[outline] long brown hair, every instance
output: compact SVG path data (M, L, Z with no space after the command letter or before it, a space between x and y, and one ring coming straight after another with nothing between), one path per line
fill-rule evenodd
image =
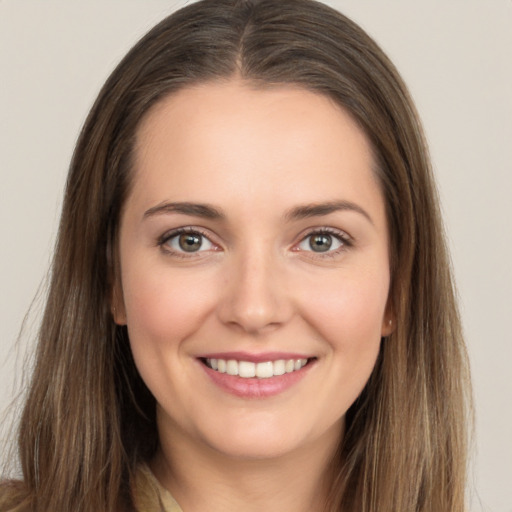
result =
M376 172L386 201L391 244L392 281L390 295L396 322L394 333L382 342L378 361L366 388L347 413L346 436L332 460L334 479L328 510L375 512L463 512L464 506L469 375L434 182L421 126L405 85L389 59L361 28L333 9L311 0L203 0L181 9L158 24L128 53L106 82L84 125L71 163L45 313L39 335L34 374L19 430L19 453L24 481L0 486L0 510L108 511L133 509L128 483L137 465L150 459L156 451L155 401L138 375L130 352L126 328L114 325L111 312L111 295L116 275L116 250L120 214L131 185L133 140L142 117L163 97L195 83L239 77L263 87L275 84L294 84L330 97L352 115L366 134L374 150Z

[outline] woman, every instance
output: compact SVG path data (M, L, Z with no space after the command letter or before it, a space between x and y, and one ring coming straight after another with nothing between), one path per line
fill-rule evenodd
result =
M0 492L0 510L193 510L463 511L465 481L467 365L431 172L419 122L403 82L385 55L361 29L330 8L308 0L260 1L207 0L190 5L161 22L132 49L106 83L84 126L70 168L47 306L40 333L36 368L21 423L19 442L23 482L5 483Z

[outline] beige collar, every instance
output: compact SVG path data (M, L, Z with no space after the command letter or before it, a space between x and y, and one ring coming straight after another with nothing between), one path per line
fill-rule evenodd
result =
M174 499L168 490L164 488L153 474L147 465L141 465L136 474L134 479L133 492L133 497L136 507L139 512L183 512L178 504Z

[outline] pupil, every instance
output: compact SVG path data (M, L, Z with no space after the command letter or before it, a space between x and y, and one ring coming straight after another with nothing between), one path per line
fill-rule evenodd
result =
M187 252L193 252L199 250L202 244L201 235L189 234L182 234L179 238L179 245L181 249Z
M318 252L324 252L329 250L332 244L332 238L330 235L321 234L315 235L311 237L310 242L310 246L313 251Z

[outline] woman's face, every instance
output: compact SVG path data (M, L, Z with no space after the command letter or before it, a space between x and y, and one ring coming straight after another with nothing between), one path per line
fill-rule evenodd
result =
M156 399L160 438L185 440L202 449L237 457L273 457L337 442L343 430L345 413L363 389L375 364L382 336L389 334L390 326L386 308L390 281L387 230L384 199L372 170L372 153L364 134L344 111L324 96L291 86L259 89L235 80L228 83L211 83L183 90L161 101L143 121L137 135L133 189L125 205L120 230L120 288L117 292L116 321L127 325L134 358L141 375Z

